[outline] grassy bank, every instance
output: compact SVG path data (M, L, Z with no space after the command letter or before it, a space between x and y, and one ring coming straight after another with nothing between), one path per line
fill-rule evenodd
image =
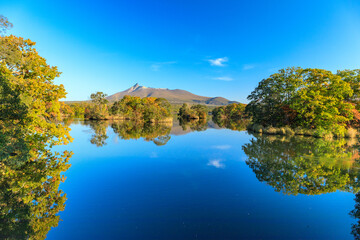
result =
M253 132L271 135L285 135L289 136L294 135L313 136L312 137L329 139L336 138L354 138L358 136L358 132L357 130L353 128L349 128L344 131L346 132L332 132L327 130L321 129L305 129L298 127L294 129L288 126L282 127L278 127L280 128L270 126L266 127L263 126L258 124L251 124L247 126L248 130Z

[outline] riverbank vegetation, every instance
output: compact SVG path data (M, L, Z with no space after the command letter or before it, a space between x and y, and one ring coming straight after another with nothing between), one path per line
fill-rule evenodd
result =
M229 120L227 121L234 120L239 120L247 118L247 117L245 114L245 109L246 105L245 104L237 103L234 103L224 106L217 107L212 110L212 114L214 119L221 120Z
M252 123L249 127L250 130L269 134L277 134L290 135L294 134L328 138L337 137L353 137L357 134L355 129L350 128L351 126L358 127L360 119L358 109L360 86L359 88L360 79L359 70L349 70L339 71L335 74L326 70L309 68L305 69L292 67L292 68L283 69L266 79L262 80L253 92L247 97L250 101L244 112L252 117Z
M111 106L110 113L114 117L132 120L142 120L146 122L171 122L172 120L170 108L171 106L169 102L163 98L156 98L148 97L142 98L138 97L126 96L120 100L116 102Z
M253 132L266 134L271 135L279 135L290 136L295 135L312 136L318 138L322 138L331 139L335 137L338 138L353 138L357 137L358 133L358 131L354 128L350 127L345 129L338 134L322 128L312 129L308 129L300 127L292 128L288 126L282 127L273 127L271 126L265 127L261 125L257 124L248 124L247 129Z
M143 98L130 96L125 96L120 100L110 104L106 99L107 95L101 92L98 92L91 95L91 102L70 103L69 106L72 111L66 115L69 116L83 119L98 120L109 120L113 119L124 120L131 120L147 122L171 122L172 120L170 103L165 98L159 98L147 97Z
M178 113L178 117L184 120L205 119L207 118L209 109L204 105L202 105L198 104L190 106L189 104L184 103L181 108L180 108Z

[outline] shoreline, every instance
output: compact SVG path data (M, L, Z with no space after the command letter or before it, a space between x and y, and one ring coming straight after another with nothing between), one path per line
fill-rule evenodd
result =
M271 126L265 127L261 125L257 124L252 124L247 126L247 130L252 132L270 135L293 136L291 135L307 136L311 137L328 139L337 138L355 138L359 135L357 129L353 128L347 128L345 132L338 134L328 130L320 129L306 129L298 127L294 129L288 126L282 127L273 127Z

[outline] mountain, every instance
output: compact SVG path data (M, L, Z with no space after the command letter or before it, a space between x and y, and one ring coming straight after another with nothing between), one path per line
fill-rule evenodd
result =
M162 88L156 88L146 87L136 84L125 91L119 92L107 97L107 100L112 101L116 101L122 99L126 95L141 97L148 97L165 98L171 103L175 104L190 103L213 105L226 105L232 103L238 103L235 101L231 101L225 98L221 97L208 97L196 95L187 91L178 89L173 90Z

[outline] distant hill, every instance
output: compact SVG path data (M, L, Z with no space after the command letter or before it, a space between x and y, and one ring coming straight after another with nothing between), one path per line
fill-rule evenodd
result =
M215 105L219 106L220 105L226 105L232 103L237 103L239 102L229 100L225 98L221 97L208 97L196 95L187 91L178 89L173 90L162 88L155 88L140 86L136 84L125 91L119 92L107 97L107 100L112 101L116 101L122 99L126 95L142 97L150 97L163 98L167 99L171 103L176 104L189 103L198 104Z

